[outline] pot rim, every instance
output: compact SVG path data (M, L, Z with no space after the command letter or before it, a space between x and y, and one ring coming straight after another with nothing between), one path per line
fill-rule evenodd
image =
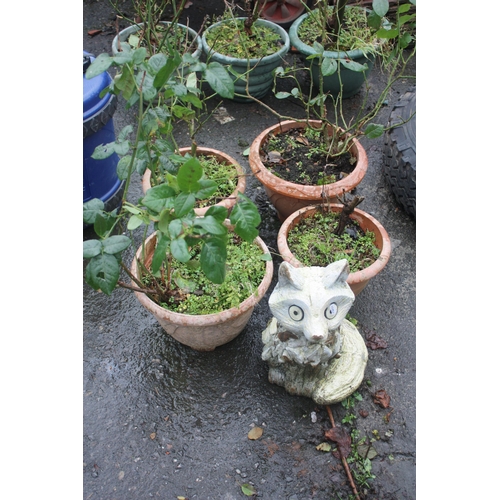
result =
M281 179L269 171L262 162L260 156L260 148L263 141L270 133L277 129L281 129L285 131L294 128L305 128L306 123L293 120L286 120L269 127L262 132L255 138L250 147L249 160L250 167L257 178L264 186L268 186L278 193L303 200L316 200L321 199L321 192L326 191L327 196L332 197L338 194L342 194L344 190L348 193L361 182L365 175L368 167L368 158L365 150L358 139L354 138L351 151L358 159L354 170L344 178L339 181L333 183L322 185L305 185L297 184ZM309 120L309 123L317 124L321 124L321 120Z
M232 208L235 204L237 199L238 193L244 194L246 187L246 173L240 163L236 161L233 157L222 151L215 149L206 147L198 146L196 151L202 154L221 157L225 160L227 165L234 165L237 171L238 179L237 185L235 189L228 198L222 200L216 204L200 208L195 208L195 212L197 216L203 216L211 206L222 206L228 209ZM144 195L148 189L151 188L151 172L148 167L142 177L142 186ZM183 155L192 149L189 147L182 147L178 152Z
M185 326L211 326L220 324L245 312L254 307L262 299L270 285L273 277L273 263L272 259L265 262L266 266L264 277L257 289L257 295L254 293L241 302L239 306L224 310L219 313L200 315L193 315L174 312L160 306L150 299L145 293L134 291L134 293L141 304L148 310L155 315L163 316L173 323L183 324ZM133 276L138 278L137 265L137 261L141 259L142 249L142 244L134 256L130 270ZM146 256L150 255L154 249L156 238L156 231L145 240L146 250ZM270 253L268 247L259 236L253 241L262 249L263 254ZM225 223L230 226L228 218Z
M201 37L201 43L204 51L207 55L209 57L215 54L219 57L225 59L228 64L237 64L243 61L247 61L249 65L264 64L273 60L278 57L284 56L290 50L290 39L287 31L277 24L271 21L259 17L254 23L267 26L279 33L284 44L279 50L272 54L259 58L244 59L225 55L214 50L208 45L206 38L206 33L215 27L232 21L232 19L219 21L207 27ZM247 17L238 17L234 20L245 20Z
M318 53L312 46L308 45L301 40L298 34L298 30L303 21L311 14L307 12L296 19L290 27L289 30L289 35L293 42L293 46L301 53L307 56ZM346 51L324 51L324 56L336 59L358 59L366 56L372 52L371 50L362 51L361 49L354 49ZM383 42L379 42L370 45L373 47L373 52L375 52L376 48ZM347 7L360 7L358 6L352 5ZM369 9L366 9L369 13Z
M362 228L375 232L376 238L379 242L380 255L371 265L364 269L354 272L350 272L347 282L350 286L369 280L381 272L386 265L391 255L391 244L389 236L383 225L371 215L362 210L355 208L350 217L358 222ZM321 205L311 205L302 208L292 213L282 224L278 232L278 237L277 242L278 250L283 259L291 264L295 267L305 267L294 255L289 249L287 241L287 236L289 232L300 220L314 214ZM336 211L341 211L344 205L331 203L329 207Z
M138 31L145 23L136 23L122 30L113 38L112 43L112 54L118 54L117 46L118 38L122 42L126 41L127 37L132 34ZM193 29L186 25L179 23L174 23L179 27L187 30L193 38L193 40L196 45L196 50L194 53L195 57L200 55L202 51L202 44L201 39L197 32ZM169 21L159 21L159 24L163 24L168 25L173 24Z

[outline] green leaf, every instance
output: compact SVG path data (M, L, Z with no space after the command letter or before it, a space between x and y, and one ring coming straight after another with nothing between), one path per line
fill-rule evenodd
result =
M321 67L321 71L324 77L325 76L329 76L333 74L337 71L338 65L336 60L330 57L325 57L322 62Z
M127 224L127 229L131 231L141 226L144 222L143 218L137 215L132 215L129 220Z
M96 256L100 254L102 249L102 244L100 240L96 240L95 239L91 240L87 240L83 242L83 258L88 259L89 259Z
M133 52L133 63L134 65L138 65L142 63L143 62L147 55L147 50L145 47L141 47L139 48Z
M396 38L399 34L399 30L395 29L387 30L385 29L381 29L377 31L376 35L378 38L385 39L392 39Z
M257 494L256 490L255 490L254 486L251 485L247 483L241 485L241 489L244 495L249 496L253 496Z
M111 66L113 62L113 58L106 53L102 53L94 59L88 68L85 74L86 79L90 79L104 72Z
M97 146L94 150L91 156L92 159L98 160L105 159L109 157L113 154L115 153L115 142L110 142L112 143L102 144Z
M159 213L167 206L167 202L176 194L174 190L169 186L165 184L160 184L149 189L146 194L142 200L142 204L149 209Z
M218 187L216 182L210 179L200 179L199 183L199 189L193 194L197 199L204 200L209 198L217 191Z
M134 74L128 66L124 66L122 73L116 76L114 82L115 86L118 90L122 91L123 97L127 100L129 100L133 93L135 89L135 85Z
M387 13L389 9L389 1L387 0L373 0L372 4L372 8L375 13L381 17L384 17Z
M86 282L95 290L100 290L107 295L110 295L116 286L119 278L120 268L119 261L115 255L105 254L101 254L92 258L89 262L86 268Z
M119 161L116 168L118 178L121 180L126 180L128 176L128 171L132 157L129 155L122 157Z
M288 92L280 91L275 94L275 97L278 99L284 99L290 97L292 94Z
M261 218L257 208L251 200L240 192L238 195L238 201L231 211L230 218L231 223L235 226L235 232L243 239L248 242L252 242L258 235L257 226L261 223Z
M411 9L411 4L409 3L405 3L398 6L397 12L400 14L407 12Z
M127 138L133 131L133 126L131 125L126 125L119 133L117 139L118 142L124 142Z
M170 250L173 257L183 263L188 262L191 258L189 251L188 246L184 238L176 238L171 241L170 246Z
M161 266L166 256L170 242L170 240L167 236L163 234L159 239L156 246L151 265L151 269L153 273L157 273Z
M180 54L176 53L176 57L170 58L167 59L165 65L158 70L154 79L153 85L156 89L160 89L168 80L174 71L179 65L181 62Z
M113 235L107 239L102 242L103 248L104 253L114 255L112 254L117 254L129 247L132 242L130 238L124 235Z
M172 219L169 225L168 232L172 240L173 239L179 237L183 231L183 224L181 220L179 219Z
M210 215L206 215L205 217L197 217L195 221L195 227L199 227L211 235L215 235L219 236L227 234L227 228L223 224L223 223L214 217Z
M345 67L350 70L356 72L363 72L367 70L369 66L365 63L366 64L361 64L357 62L352 60L348 60L340 59L340 63Z
M128 44L122 44L121 48L123 49L115 55L113 59L115 63L121 65L125 65L133 61L133 52Z
M188 193L192 192L196 192L200 187L199 181L203 174L203 170L200 161L193 157L187 160L179 169L178 173L177 178L178 185L180 190Z
M212 217L221 223L225 222L224 221L227 217L228 212L227 208L226 208L222 206L218 206L214 205L209 208L205 214L206 218L208 215Z
M219 63L214 61L208 64L204 74L205 79L213 90L223 98L232 99L234 96L234 82L226 69Z
M373 11L370 11L367 17L367 22L368 26L374 30L376 30L380 28L382 21L382 17L377 14Z
M194 194L190 193L180 193L176 198L174 202L174 207L175 213L177 217L182 217L194 209L196 201Z
M200 256L200 262L202 270L209 280L216 284L220 284L224 282L226 271L225 265L227 257L226 241L223 239L214 237L204 242Z
M114 223L116 218L109 215L105 212L101 212L96 214L94 225L94 231L97 235L101 237L105 237L107 232L111 229Z
M164 233L168 233L169 227L170 222L172 221L174 217L171 213L171 209L167 208L160 213L160 218L158 224L158 229Z
M115 142L114 144L114 148L115 152L119 155L124 155L128 152L130 148L130 144L128 140L125 141L120 143L121 142Z
M96 215L103 212L105 208L104 202L98 198L94 198L83 204L83 221L87 224L95 224Z
M371 139L379 137L383 135L384 131L384 126L380 124L372 124L374 123L367 125L364 132L366 137Z
M167 62L167 58L165 54L163 53L157 53L159 54L154 54L148 61L148 65L149 71L153 76L156 75Z

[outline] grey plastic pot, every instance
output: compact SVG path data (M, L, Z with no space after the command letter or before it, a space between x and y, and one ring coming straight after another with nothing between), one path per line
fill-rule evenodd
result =
M367 70L360 72L352 71L339 63L337 71L333 74L323 78L323 90L337 96L342 91L342 98L350 97L354 95L361 89L373 67L375 57L375 53L363 53L360 49L345 52L325 51L323 55L337 60L346 59L362 64L367 64ZM306 13L296 19L289 29L289 34L291 45L297 49L300 53L307 57L318 52L299 39L298 32L300 26L310 14ZM306 63L311 65L311 74L314 86L318 89L319 85L320 70L318 57L311 60L306 59Z
M118 39L121 43L127 41L130 36L135 33L141 29L144 23L140 23L126 28L120 32L117 36L115 36L112 42L112 55L115 56L119 53L118 46ZM200 38L195 31L191 28L182 24L177 23L177 27L187 30L191 39L194 41L196 48L192 55L195 58L199 58L203 51ZM162 21L158 24L161 24L167 26L172 23L166 21Z
M258 99L264 97L271 90L273 82L273 71L283 63L283 59L289 50L290 46L290 39L287 32L280 26L270 21L263 19L259 19L254 23L257 25L265 25L280 34L283 44L281 48L275 53L262 58L248 59L242 59L235 57L230 57L215 51L208 45L206 38L206 33L215 29L223 23L232 22L232 20L217 22L206 29L201 38L203 50L210 61L218 62L223 65L230 68L230 72L234 82L235 90L235 95L234 100L241 102L248 102L252 100L244 96L249 94ZM245 20L245 17L235 18L238 20ZM234 71L237 75L232 74Z

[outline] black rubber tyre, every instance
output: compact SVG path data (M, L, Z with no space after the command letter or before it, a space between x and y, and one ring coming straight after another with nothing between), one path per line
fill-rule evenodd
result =
M83 139L97 132L107 124L110 119L112 119L114 113L117 108L117 100L115 95L111 95L111 97L107 104L100 110L100 112L94 115L90 118L84 121L83 122Z
M406 121L404 123L388 130L385 134L384 143L384 171L385 177L397 201L409 215L416 218L416 99L416 87L411 87L398 101L391 113L388 124L390 126Z

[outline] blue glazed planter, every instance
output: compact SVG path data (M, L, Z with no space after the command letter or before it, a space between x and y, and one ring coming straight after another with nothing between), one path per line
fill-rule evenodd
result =
M349 70L339 63L337 71L333 74L323 78L323 88L324 92L329 92L336 97L342 90L342 98L347 98L357 94L365 82L373 66L375 58L375 54L365 54L360 50L356 49L345 52L325 51L323 55L337 60L344 59L348 59L356 62L360 64L367 64L367 69L362 72L357 72ZM290 42L300 53L306 57L316 53L314 49L300 40L298 33L299 28L302 23L310 14L306 13L298 18L292 25L289 30ZM318 57L311 60L306 59L306 63L311 65L312 80L315 87L319 88L319 80L320 70Z
M234 100L241 102L248 102L252 100L243 96L247 94L247 83L248 85L248 94L258 99L264 97L271 90L273 83L273 71L283 63L283 58L289 50L290 46L290 39L287 32L280 26L270 21L259 19L254 23L257 25L263 25L268 27L280 34L283 45L276 53L261 58L249 59L242 59L235 57L230 57L215 51L208 45L206 38L206 33L216 28L223 23L231 22L233 21L220 21L208 27L202 36L202 43L203 49L209 60L218 62L230 68L230 73L235 85L235 95ZM246 18L235 18L244 21ZM234 71L237 75L232 74Z

